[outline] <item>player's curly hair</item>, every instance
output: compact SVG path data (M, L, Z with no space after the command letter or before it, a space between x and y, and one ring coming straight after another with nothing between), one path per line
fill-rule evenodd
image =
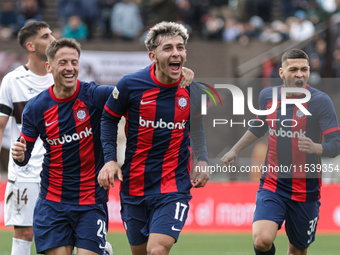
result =
M79 56L80 56L81 48L81 44L74 39L70 38L62 38L60 39L55 40L47 47L46 52L46 54L48 61L53 61L54 58L58 50L62 48L67 47L72 48L77 50Z
M159 23L154 26L148 31L147 36L144 43L148 51L151 51L158 47L159 44L161 40L164 36L176 36L178 35L182 37L184 41L184 44L186 44L189 37L189 35L186 28L181 24L173 22L166 22L164 21Z

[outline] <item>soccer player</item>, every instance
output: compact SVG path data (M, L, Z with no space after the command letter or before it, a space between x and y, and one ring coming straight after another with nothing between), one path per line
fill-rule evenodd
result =
M27 101L49 87L53 84L53 76L47 72L45 65L47 60L45 52L47 46L55 39L47 23L43 22L32 22L23 27L18 34L18 40L20 45L24 48L28 55L28 63L10 72L3 78L0 90L0 145L2 141L6 124L9 123L10 129L11 145L16 141L19 136L22 124L22 112ZM8 180L5 195L5 226L14 226L14 232L11 255L29 255L33 237L33 213L34 207L39 191L40 174L44 151L42 141L38 139L30 161L26 166L22 167L16 165L10 156L8 168Z
M153 64L132 74L124 76L119 82L107 101L103 113L101 126L105 165L99 173L98 180L100 185L108 189L113 183L115 174L122 181L120 194L121 202L121 215L133 255L154 254L168 254L172 246L177 240L186 220L189 207L188 203L191 198L190 187L204 187L209 178L209 174L197 171L193 173L190 181L190 174L188 169L189 157L189 127L191 122L190 135L193 141L195 153L199 161L199 166L207 166L207 155L203 125L202 116L190 120L190 115L196 116L200 111L200 90L195 82L186 88L180 88L181 70L187 56L185 46L188 39L187 31L182 25L171 22L162 22L149 29L145 43ZM117 163L116 151L117 137L117 125L121 116L125 116L127 122L126 127L127 145L125 155L125 161L121 170Z
M283 54L281 67L278 72L283 81L283 85L276 87L277 92L273 92L274 87L268 87L261 91L259 98L260 110L271 109L274 100L272 93L276 93L278 103L273 113L259 116L242 138L221 159L225 165L233 164L239 153L268 131L269 141L265 164L260 181L260 186L257 193L256 204L253 221L253 238L255 254L275 255L274 239L284 220L288 240L288 254L297 255L307 254L308 247L315 239L316 228L319 217L321 178L321 165L320 156L335 157L340 153L340 130L333 104L329 96L307 84L310 72L309 61L307 54L301 50L293 49ZM291 103L286 106L286 115L283 114L283 110L280 102L284 99L280 98L285 89L291 89L287 93L287 98L294 99L304 99L310 92L311 97L308 102L301 104L300 108ZM301 106L305 108L311 115L303 113ZM321 143L322 134L325 139L325 143ZM296 91L302 88L306 90L300 91Z
M48 61L46 65L48 72L53 74L54 85L29 101L24 109L22 131L20 141L13 146L12 155L18 165L23 166L29 161L34 144L39 135L42 140L47 151L44 156L41 175L41 190L34 211L33 227L37 252L49 254L71 254L74 246L78 247L78 254L103 254L105 245L107 225L107 192L98 185L96 176L103 164L103 157L100 140L99 124L102 110L108 94L112 93L112 86L100 86L93 82L87 83L78 81L80 46L74 39L58 39L49 45L46 52Z

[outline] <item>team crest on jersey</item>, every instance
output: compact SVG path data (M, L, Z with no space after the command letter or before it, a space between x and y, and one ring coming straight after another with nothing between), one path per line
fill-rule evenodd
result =
M113 97L113 98L118 99L119 93L118 89L116 88L118 87L115 87L112 93Z
M303 112L299 109L296 109L296 110L295 114L298 120L300 120L304 118L305 116Z
M176 97L176 101L179 108L179 109L184 110L187 108L188 104L188 97L180 96L182 97Z
M86 108L80 108L76 110L75 109L74 114L79 121L83 122L87 117L88 113Z

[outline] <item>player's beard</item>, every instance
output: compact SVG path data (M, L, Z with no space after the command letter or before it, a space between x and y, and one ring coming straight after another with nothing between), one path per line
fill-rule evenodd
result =
M36 52L39 59L43 61L47 62L47 57L45 53L40 53L42 52L38 51Z

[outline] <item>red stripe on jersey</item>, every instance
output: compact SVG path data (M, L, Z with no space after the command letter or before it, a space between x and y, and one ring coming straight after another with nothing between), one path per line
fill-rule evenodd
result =
M122 115L117 114L112 111L106 104L104 107L104 108L108 113L115 117L116 117L120 118Z
M324 131L323 130L323 135L324 135L328 134L332 132L339 131L340 130L339 126L331 128L330 128Z
M292 173L292 195L291 199L295 201L306 202L306 175L304 167L306 163L306 153L300 151L298 147L299 134L306 131L306 124L307 116L305 115L301 116L297 116L297 112L300 111L296 106L293 113L293 118L298 124L294 127L292 127L292 134L293 136L291 140L292 144L292 169L296 169ZM307 104L305 103L303 105L307 110Z
M79 205L91 204L95 204L95 165L95 160L93 138L89 112L84 102L79 99L77 99L74 104L72 109L74 118L76 125L76 130L79 137L79 154L81 163L80 174L80 182L79 201Z
M55 105L48 110L44 114L45 125L47 138L50 142L49 141L50 147L50 154L51 160L50 158L49 173L49 185L47 189L46 199L56 202L60 202L61 200L62 189L63 175L62 145L60 142L58 142L60 135L59 131L58 110L58 105Z
M267 162L267 167L272 166L270 167L278 166L277 145L277 136L274 134L269 136ZM275 192L277 188L277 172L273 171L272 173L269 169L267 169L267 173L265 178L264 183L262 188ZM268 124L270 129L276 130L276 126L277 112L281 100L279 99L278 98L277 106L276 110L271 114L266 116L268 120L274 120L272 121L267 121ZM268 101L266 109L270 109L272 105L272 100Z
M178 160L180 147L183 140L183 135L185 128L177 129L172 129L171 138L169 146L164 156L162 168L161 193L165 193L176 192L178 191L176 180L176 169L178 166ZM187 119L189 119L190 109L190 100L189 93L186 89L182 89L178 87L176 94L175 101L175 110L174 123L183 123L183 119L186 122ZM177 101L180 98L187 101L185 109L181 109Z
M21 131L20 133L20 137L24 137L25 140L29 142L34 142L38 139L34 138L31 138L27 136L25 136Z
M129 194L136 196L144 196L144 183L145 161L147 158L149 151L152 147L153 137L153 133L154 129L151 123L155 123L156 111L156 103L157 97L160 91L160 87L155 89L151 89L144 92L140 101L139 130L138 129L137 147L136 151L132 159L130 169L130 179L129 177L130 187Z

